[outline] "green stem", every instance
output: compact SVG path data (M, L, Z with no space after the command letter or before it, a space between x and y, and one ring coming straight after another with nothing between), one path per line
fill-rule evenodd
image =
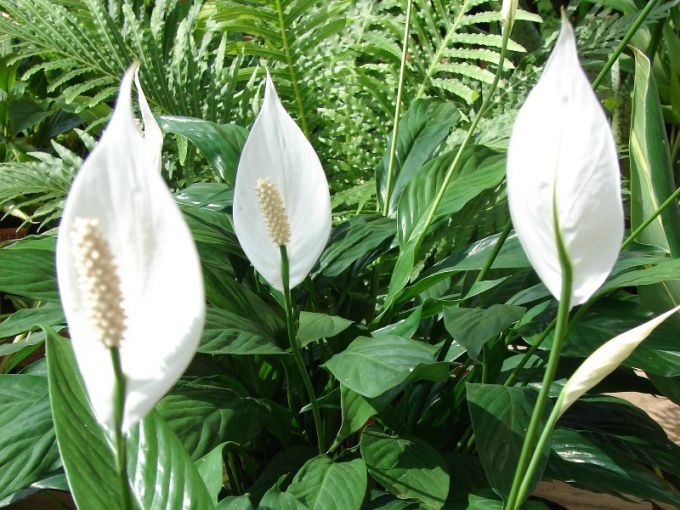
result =
M287 330L289 340L294 358L306 389L312 410L316 429L317 443L319 454L323 454L324 450L322 433L323 431L320 412L318 404L311 381L301 354L301 350L299 345L295 328L295 320L289 282L289 262L286 248L284 244L280 247L282 278L284 291L283 291L285 306Z
M651 0L640 13L635 22L628 31L614 52L609 58L605 65L596 78L592 85L594 90L597 89L615 62L619 57L629 42L655 6L659 0Z
M394 118L392 136L391 140L384 202L382 212L384 216L388 216L393 183L394 165L396 157L396 150L398 131L398 127L401 110L402 96L405 72L405 67L408 51L408 44L410 36L410 23L412 8L412 0L407 0L406 18L400 67Z
M492 99L503 71L503 64L506 57L510 31L504 31L502 41L500 57L497 70L490 88L484 99L479 111L468 130L464 139L459 148L453 161L448 169L440 188L433 202L417 240L414 252L418 252L429 227L434 220L438 208L443 198L449 183L457 169L464 151L468 146L479 123L492 103Z
M530 489L531 474L535 472L541 459L541 452L546 446L556 423L559 418L561 405L564 397L561 393L554 406L545 426L538 441L528 468L527 474L520 487L517 500L522 502L526 498Z
M517 376L522 370L531 357L537 350L553 329L556 323L556 319L554 319L544 331L540 338L525 352L522 359L512 372L504 384L505 388L511 386L514 382Z
M110 349L115 378L114 397L114 428L113 433L115 456L115 462L123 505L124 510L134 510L133 499L128 479L127 466L127 448L126 439L122 431L122 426L125 403L126 382L121 365L119 349L115 347Z
M557 369L568 323L573 282L573 270L561 236L555 194L553 189L553 223L557 252L561 268L562 284L553 344L551 349L548 364L544 376L538 398L533 411L518 463L507 504L508 510L518 510L523 502L520 498L520 486L527 486L531 484L534 471L530 470L528 466L536 435L548 401L550 391Z

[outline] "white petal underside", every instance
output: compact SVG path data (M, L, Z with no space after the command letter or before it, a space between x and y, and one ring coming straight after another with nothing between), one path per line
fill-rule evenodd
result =
M113 423L113 376L110 353L95 337L78 290L78 278L71 251L70 226L75 218L96 218L113 252L121 283L125 310L128 318L126 332L120 348L121 363L127 386L123 429L127 430L146 414L182 374L193 357L203 326L205 311L203 286L199 260L191 234L155 163L156 148L149 148L136 125L131 108L132 71L128 71L123 80L117 104L106 130L74 180L63 215L57 245L57 269L61 296L77 360L98 419L110 428Z
M575 306L587 300L605 280L618 256L624 228L619 169L615 145L607 119L578 61L573 30L565 21L559 39L541 78L528 97L515 122L508 151L508 193L513 223L526 253L536 271L553 295L560 298L562 279L557 250L553 219L553 197L556 203L561 235L574 272L571 306Z
M242 152L236 177L234 203L234 227L243 250L257 271L276 289L283 290L280 260L280 249L272 242L265 226L255 190L259 178L269 179L276 187L281 197L290 221L291 238L286 246L290 265L290 288L301 283L314 266L324 248L330 234L331 224L331 210L328 184L320 162L314 150L302 132L280 103L271 80L268 76L263 107L252 128Z

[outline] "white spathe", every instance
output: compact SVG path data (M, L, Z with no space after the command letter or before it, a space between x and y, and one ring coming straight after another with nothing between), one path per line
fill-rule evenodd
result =
M507 166L507 186L511 216L521 243L532 265L553 296L560 300L562 275L557 248L554 214L556 210L560 234L573 270L573 284L570 306L584 303L603 283L617 259L624 229L619 170L615 144L608 121L586 76L579 64L573 28L567 20L563 20L560 35L541 77L517 115L509 144Z
M500 13L501 18L501 22L503 26L503 30L511 30L514 23L515 15L518 8L519 0L503 0L502 3Z
M195 353L204 324L205 306L203 283L199 259L193 239L181 213L159 172L161 133L152 115L145 115L146 131L153 134L146 139L135 122L131 101L131 87L135 70L133 66L124 76L116 106L104 133L76 176L67 198L57 241L57 271L60 294L76 358L97 419L109 429L113 428L114 377L110 352L97 337L78 283L78 272L74 257L73 223L79 219L96 220L113 255L123 298L122 306L127 317L122 341L119 350L122 369L127 383L123 427L125 433L147 414L184 372ZM150 114L145 99L141 106Z
M250 132L241 154L236 177L233 210L234 228L242 248L257 271L277 290L283 291L280 249L272 240L265 223L256 191L258 180L268 179L277 190L289 220L290 238L286 246L289 263L289 280L291 289L303 281L316 263L327 243L331 229L331 207L328 183L319 159L310 143L280 102L271 78L267 75L263 106Z
M680 305L661 315L608 341L591 354L574 373L562 390L560 397L561 404L559 410L560 416L580 397L595 386L618 367L622 362L632 354L635 348L653 332L655 328L680 309Z

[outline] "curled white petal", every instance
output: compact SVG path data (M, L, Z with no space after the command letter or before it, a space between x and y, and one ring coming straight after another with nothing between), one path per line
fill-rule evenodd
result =
M73 255L72 224L79 218L96 220L112 252L120 283L124 309L127 320L120 348L121 366L126 379L126 397L123 427L126 431L146 415L182 374L194 355L204 323L205 307L201 269L194 242L180 211L155 165L160 148L160 138L153 147L136 126L131 103L131 90L134 68L124 75L116 106L104 134L76 176L67 199L57 242L57 271L60 293L77 361L97 419L109 428L113 427L113 399L114 379L110 351L99 341L87 314L87 308L78 286L78 273Z
M149 151L154 151L154 160L153 164L160 172L161 168L161 156L163 137L162 132L150 108L147 100L140 83L139 78L139 67L135 71L134 79L138 94L138 100L144 126L144 139Z
M570 304L574 306L585 302L605 280L618 257L624 226L619 170L615 144L608 121L578 60L574 32L568 21L564 20L558 41L540 79L518 114L510 140L507 164L507 184L511 216L522 245L535 270L552 294L559 300L562 286L561 268L558 257L554 221L555 208L561 237L573 269L573 286Z
M315 265L327 242L331 228L331 214L330 195L327 180L318 157L303 133L283 107L278 97L271 79L268 74L262 108L251 130L242 152L236 176L233 212L235 232L245 253L257 271L276 289L283 290L280 249L272 240L265 223L256 191L258 180L268 180L278 191L289 220L290 238L286 245L290 266L290 288L300 284Z
M518 8L518 4L519 0L503 0L501 7L500 13L501 17L501 21L503 25L503 30L511 30L514 22L515 14Z
M560 399L561 403L559 412L560 416L580 397L595 386L618 367L623 361L631 355L636 347L651 334L653 330L673 314L680 310L680 305L653 319L610 340L604 344L588 357L572 376L562 390Z

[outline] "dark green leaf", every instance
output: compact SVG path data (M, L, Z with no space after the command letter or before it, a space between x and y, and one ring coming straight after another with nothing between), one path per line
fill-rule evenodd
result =
M483 346L504 331L523 316L525 309L517 306L496 304L487 309L475 308L444 307L444 317L446 329L456 340L460 344L465 347L470 357L478 359Z
M184 449L181 442L158 413L152 410L130 433L128 440L128 469L133 491L141 507L145 510L160 510L181 509L210 510L214 508L209 492L192 460Z
M269 416L268 408L254 399L241 396L231 390L209 386L199 387L185 386L174 390L157 404L157 410L170 427L181 440L192 459L197 460L206 455L225 442L244 444L261 432Z
M360 337L353 341L346 350L332 357L324 366L344 385L356 392L368 398L376 397L404 382L413 376L413 372L421 365L436 365L435 348L420 342L395 336L381 336L377 338Z
M366 491L367 481L366 467L362 459L357 459L347 462L336 462L325 456L318 456L308 461L298 472L286 492L292 494L309 508L321 508L331 510L359 510Z
M47 356L50 396L55 430L61 456L74 500L79 507L95 510L122 509L113 452L106 434L93 415L69 340L58 336L50 329L46 327L47 341Z
M321 338L330 338L340 333L349 327L354 322L340 317L302 311L299 316L298 338L302 347Z
M477 449L488 480L495 492L505 499L509 495L524 439L538 395L535 390L528 388L507 387L496 385L467 383L467 393ZM540 480L548 459L548 447L546 446L535 474L530 489L532 490ZM549 403L538 430L544 429L547 416L553 406Z
M402 192L416 171L420 169L427 161L433 157L454 126L458 123L460 116L454 104L431 100L417 100L411 106L401 119L400 119L388 210L388 215L392 216L396 213ZM376 178L380 200L384 203L386 195L390 140L388 140L388 150L382 161L376 169Z
M207 311L206 320L198 352L213 354L230 354L239 355L262 354L284 354L283 350L278 347L268 331L263 328L261 322L255 322L222 309L209 307Z
M427 443L417 438L394 437L382 433L372 426L364 430L361 437L360 446L362 457L371 476L397 497L417 499L428 509L439 509L443 507L449 490L450 479L445 461L437 451Z
M37 309L21 309L9 316L0 326L0 338L11 337L34 330L42 326L52 326L65 324L65 320L63 312L60 306L45 306Z
M210 495L213 505L217 504L218 497L223 485L223 477L224 469L223 452L226 442L218 446L208 453L196 461L196 467Z
M50 302L55 302L59 300L55 276L55 256L54 239L41 239L27 238L27 239L13 244L6 248L0 250L0 292L9 293Z
M199 149L225 182L233 186L239 159L241 151L247 137L247 130L239 126L233 125L222 125L195 118L175 116L160 116L160 126L163 131L180 135L187 138Z
M675 190L675 182L664 121L662 115L658 93L651 69L649 59L641 51L635 51L635 78L631 133L630 138L631 186L631 228L634 229L650 217ZM680 258L680 208L675 200L636 238L637 242L655 245L668 250L673 258ZM639 289L639 294L643 305L656 312L665 311L680 303L680 282L675 279ZM680 326L680 318L669 319L676 327Z
M50 408L47 378L38 376L10 374L0 376L0 500L20 489L43 478L59 466L59 458Z

